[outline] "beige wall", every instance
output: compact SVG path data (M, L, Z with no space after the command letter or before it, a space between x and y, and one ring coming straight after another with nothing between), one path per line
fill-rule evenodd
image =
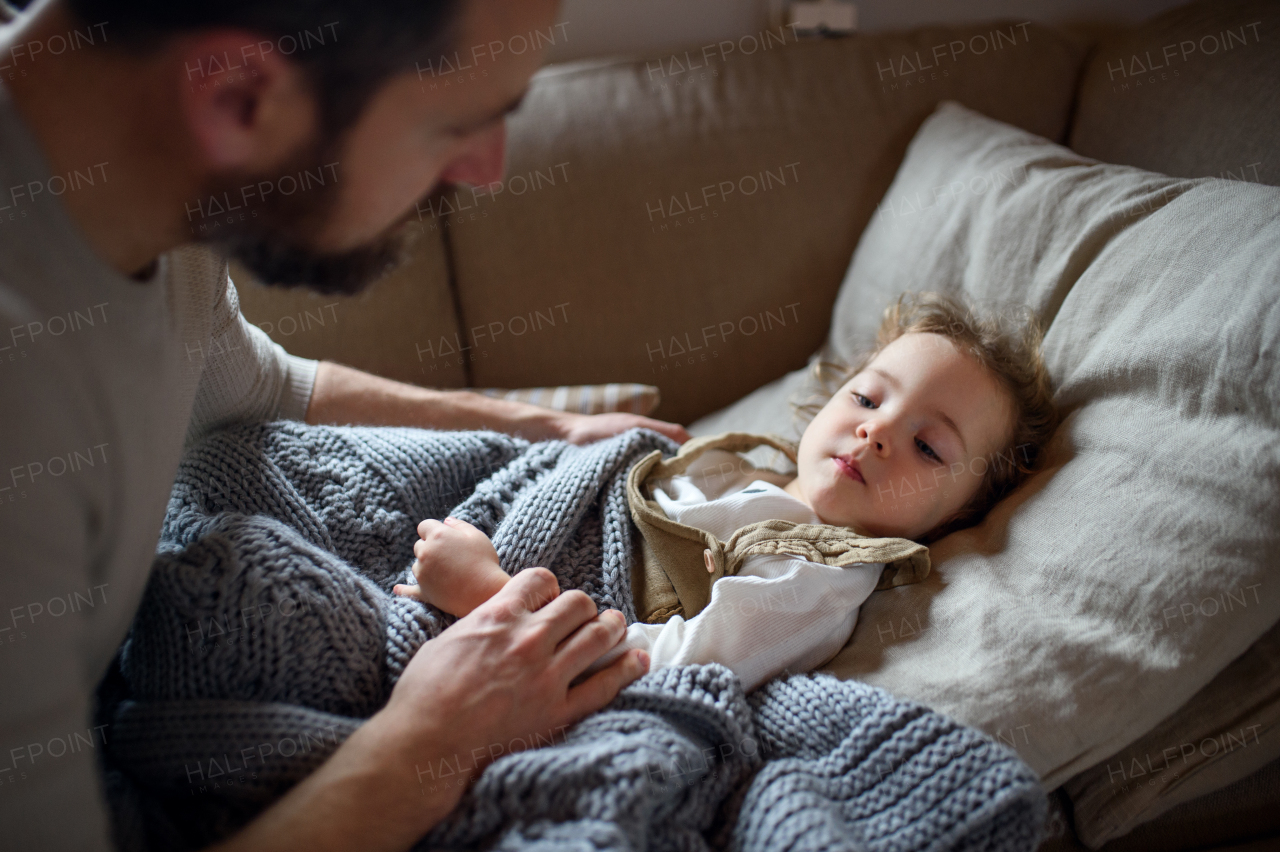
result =
M563 24L551 56L556 62L614 54L645 53L739 38L779 23L775 18L783 0L563 0L560 17ZM879 32L909 28L925 24L969 22L1000 18L1014 18L1049 23L1135 23L1182 4L1181 0L1023 0L863 0L857 3L861 31Z

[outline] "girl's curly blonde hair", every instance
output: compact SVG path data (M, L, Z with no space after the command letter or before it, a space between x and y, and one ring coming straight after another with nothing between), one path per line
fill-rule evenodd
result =
M904 293L885 310L875 343L850 366L834 361L815 361L811 368L812 386L818 388L806 400L790 402L796 417L806 425L844 384L863 369L889 344L907 333L934 333L945 337L989 371L1007 391L1015 415L1010 441L990 461L976 494L954 515L920 538L927 543L980 521L990 508L1036 470L1044 448L1060 421L1052 396L1051 380L1041 354L1042 328L1028 308L980 316L969 304L949 295L927 293Z

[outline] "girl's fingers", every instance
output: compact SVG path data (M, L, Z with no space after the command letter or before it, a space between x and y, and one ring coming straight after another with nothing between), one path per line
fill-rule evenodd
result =
M392 591L395 595L414 599L422 602L426 602L421 593L420 585L398 584L394 586Z

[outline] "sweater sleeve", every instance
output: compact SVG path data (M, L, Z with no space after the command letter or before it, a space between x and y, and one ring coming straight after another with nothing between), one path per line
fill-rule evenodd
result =
M779 673L810 671L835 655L852 634L860 605L873 590L883 566L879 563L836 568L788 556L755 556L748 559L740 574L719 579L713 587L711 601L699 614L688 620L676 615L663 624L632 623L619 643L591 666L590 672L600 669L631 648L643 648L650 656L650 671L669 666L717 662L733 670L748 693Z
M249 323L240 310L236 288L227 273L221 295L215 303L206 360L195 399L187 441L191 443L207 432L232 423L285 419L304 420L313 388L318 362L290 355L261 329Z

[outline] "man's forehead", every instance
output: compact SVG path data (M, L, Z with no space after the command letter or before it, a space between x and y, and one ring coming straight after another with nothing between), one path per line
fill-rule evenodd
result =
M529 80L545 60L548 46L564 36L564 29L554 24L557 3L546 0L466 0L461 5L450 43L435 55L420 61L415 71L421 98L434 109L448 113L456 123L486 123L515 110L526 92Z
M516 63L531 54L541 54L546 46L567 37L566 24L556 24L558 0L461 0L451 33L449 50L460 57L497 63Z

